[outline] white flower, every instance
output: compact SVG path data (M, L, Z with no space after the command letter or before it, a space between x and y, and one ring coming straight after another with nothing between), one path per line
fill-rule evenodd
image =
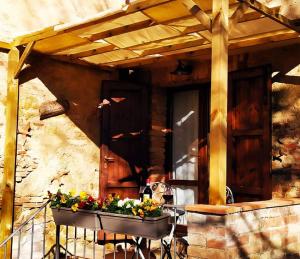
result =
M132 208L131 204L129 202L126 207L127 209Z
M119 200L117 204L118 207L122 207L123 206L125 202L123 200Z
M142 202L139 200L134 200L134 206L136 206L140 204Z

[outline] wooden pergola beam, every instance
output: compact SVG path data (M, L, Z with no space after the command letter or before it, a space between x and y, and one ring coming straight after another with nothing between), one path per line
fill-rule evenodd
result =
M17 68L16 68L14 77L15 79L18 78L19 74L20 73L23 66L27 58L30 54L34 46L35 42L33 41L34 42L29 42L26 46L24 52L23 52L21 57L18 63Z
M248 9L248 5L245 3L240 3L236 9L231 16L229 20L229 30L231 30L240 20L244 15L247 9Z
M189 12L199 20L203 26L205 26L207 30L211 31L212 25L212 21L210 17L192 0L180 0L180 1L189 11Z
M271 19L297 32L299 32L300 31L300 27L297 27L292 24L289 19L279 13L280 8L270 8L262 3L256 0L239 0L240 2L245 3L251 7L253 9Z
M227 106L228 84L228 18L229 0L213 0L213 11L212 34L212 41L211 92L210 123L210 127L209 148L210 152L209 167L209 203L214 205L221 204L226 204L226 187L227 153Z
M10 50L9 49L11 48L10 43L3 41L0 40L0 49Z
M19 51L15 46L8 52L8 63L7 86L6 118L5 140L4 153L4 172L2 182L2 188L3 192L2 197L2 204L0 228L0 243L12 233L13 229L14 205L15 181L17 146L17 136L18 114L19 92L19 86L18 79L15 79L15 74L19 61ZM9 242L6 248L6 259L11 259L11 242ZM4 249L0 249L0 258L4 258Z

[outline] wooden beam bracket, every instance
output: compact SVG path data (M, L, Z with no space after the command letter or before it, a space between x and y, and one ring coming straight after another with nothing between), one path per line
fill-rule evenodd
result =
M188 9L190 13L194 16L200 21L202 25L206 27L206 29L210 31L211 33L212 27L212 20L209 15L204 12L193 0L180 0L181 3Z
M29 42L26 46L24 52L23 52L21 57L17 65L17 67L14 74L14 79L17 79L25 62L27 58L30 54L34 46L35 42L36 41L31 41L33 42Z
M238 23L245 13L249 7L250 6L243 2L241 2L235 10L229 19L229 31Z

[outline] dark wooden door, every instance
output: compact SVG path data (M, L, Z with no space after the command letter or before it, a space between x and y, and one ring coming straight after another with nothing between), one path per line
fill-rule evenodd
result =
M228 157L227 184L232 190L237 202L243 201L260 200L271 198L271 144L270 140L271 136L271 104L270 99L271 87L268 66L261 68L257 68L231 73L229 77L229 91L228 114Z
M149 114L148 108L149 104L147 87L131 83L116 81L104 81L102 85L102 100L107 99L111 104L103 106L101 113L101 124L100 173L100 198L109 193L119 193L123 198L128 197L134 198L137 197L141 173L148 163L148 136Z

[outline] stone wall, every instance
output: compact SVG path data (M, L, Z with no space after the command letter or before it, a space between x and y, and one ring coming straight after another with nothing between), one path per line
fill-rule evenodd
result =
M100 88L102 80L112 78L113 74L109 72L103 72L85 67L63 63L39 57L31 60L29 68L22 73L20 79L19 121L18 148L16 176L16 207L17 219L30 208L39 207L46 196L48 190L55 191L60 188L66 191L71 189L84 190L98 196L99 186L99 131L99 113L97 107L100 100ZM0 182L2 179L5 118L6 78L7 54L0 54L0 110L1 114L0 119L0 172ZM40 120L39 108L43 103L63 98L69 102L70 107L66 114L53 117L44 120Z
M194 259L210 258L227 259L249 258L254 259L262 258L266 259L283 258L299 258L300 244L300 209L299 200L284 200L282 199L269 202L256 202L240 204L233 204L233 206L218 206L204 207L198 206L198 213L195 208L186 208L193 211L188 212L188 243L189 241L188 254L189 258Z

